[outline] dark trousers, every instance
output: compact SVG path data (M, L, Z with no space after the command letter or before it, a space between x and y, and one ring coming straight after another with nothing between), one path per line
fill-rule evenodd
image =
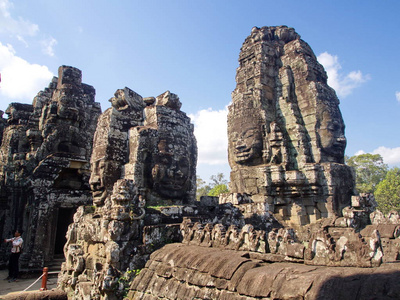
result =
M11 255L9 261L9 277L12 278L17 278L19 273L19 261L20 253L11 253Z

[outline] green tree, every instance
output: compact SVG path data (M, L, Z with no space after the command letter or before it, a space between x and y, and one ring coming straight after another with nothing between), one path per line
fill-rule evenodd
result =
M207 196L210 190L211 190L211 186L207 184L206 183L205 181L198 176L196 176L196 183L197 187L196 192L196 197L197 201L199 201L201 196Z
M400 168L396 167L387 172L386 177L376 186L376 190L374 194L378 205L378 209L382 211L383 213L387 213L391 210L396 210L400 212Z
M222 193L227 193L229 192L228 185L228 181L224 178L224 174L222 173L217 173L216 175L212 175L210 178L211 182L212 183L208 184L202 179L198 176L196 176L196 185L197 183L196 197L197 201L199 201L201 196L218 196Z
M212 175L210 178L212 182L211 181L210 187L211 185L211 189L208 193L209 196L213 196L217 197L222 193L227 193L229 192L228 185L228 181L224 178L224 174L222 173L217 173L217 175Z
M217 197L221 194L224 193L228 193L229 191L229 190L226 184L219 184L217 185L216 185L210 190L208 194L209 196L213 196Z
M210 178L212 182L211 185L212 188L216 186L217 185L225 184L226 186L228 183L228 181L224 178L224 174L222 173L217 173L217 175L212 175Z
M348 165L354 167L356 175L356 189L361 193L373 193L375 190L378 183L382 181L385 177L388 170L388 165L384 164L382 156L378 154L371 154L367 153L350 157L346 161Z

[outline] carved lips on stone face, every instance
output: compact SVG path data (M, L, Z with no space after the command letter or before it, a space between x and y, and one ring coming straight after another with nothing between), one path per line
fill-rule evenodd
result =
M159 146L159 151L155 158L155 164L152 169L153 188L161 195L171 198L178 198L183 196L187 192L190 182L189 178L190 172L190 160L188 156L184 154L186 152L181 151L167 152L165 145L165 141L160 141Z
M262 150L263 146L263 142L261 133L258 127L252 124L247 125L249 126L244 126L238 131L233 133L233 140L232 140L234 148L234 159L236 163L242 164L246 164L257 158L261 157Z
M322 114L321 126L318 131L320 139L321 147L322 151L328 156L328 161L335 161L341 163L343 159L346 145L346 139L344 135L344 124L342 120L341 116L335 116L334 113L326 110ZM338 111L336 114L340 114Z

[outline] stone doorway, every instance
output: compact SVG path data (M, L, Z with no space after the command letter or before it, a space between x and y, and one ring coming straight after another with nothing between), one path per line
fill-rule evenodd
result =
M54 258L63 258L64 256L63 248L66 242L66 238L65 236L68 229L69 223L70 225L73 221L73 216L76 210L75 208L59 208L58 212L57 225L55 241L54 250Z

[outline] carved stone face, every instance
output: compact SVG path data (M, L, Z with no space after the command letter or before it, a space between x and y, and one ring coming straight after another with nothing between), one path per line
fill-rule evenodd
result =
M93 202L95 205L99 205L103 204L107 196L107 191L104 184L105 163L105 159L101 159L93 163L91 176L89 180L89 183L91 187L93 199Z
M132 181L129 181L125 179L120 179L114 184L113 191L113 192L111 196L111 201L112 199L115 204L126 204L133 199L133 185Z
M92 162L92 170L89 182L92 191L93 201L94 205L103 205L106 198L112 191L114 183L119 179L120 175L115 165L111 162L104 159L100 159Z
M335 113L330 112L326 109L322 114L321 125L318 131L320 139L321 149L328 157L339 160L339 163L343 158L346 145L346 139L344 135L344 124L341 116L339 112Z
M165 141L161 141L159 145L159 151L155 158L155 163L152 169L152 173L153 187L160 195L171 198L178 198L182 196L186 193L190 183L189 179L191 168L189 154L182 154L182 151L166 152L164 145Z
M261 157L262 153L263 144L262 135L259 128L257 126L249 124L248 126L243 126L239 131L233 133L233 137L232 141L233 145L233 154L235 162L241 164L246 164L257 158Z

